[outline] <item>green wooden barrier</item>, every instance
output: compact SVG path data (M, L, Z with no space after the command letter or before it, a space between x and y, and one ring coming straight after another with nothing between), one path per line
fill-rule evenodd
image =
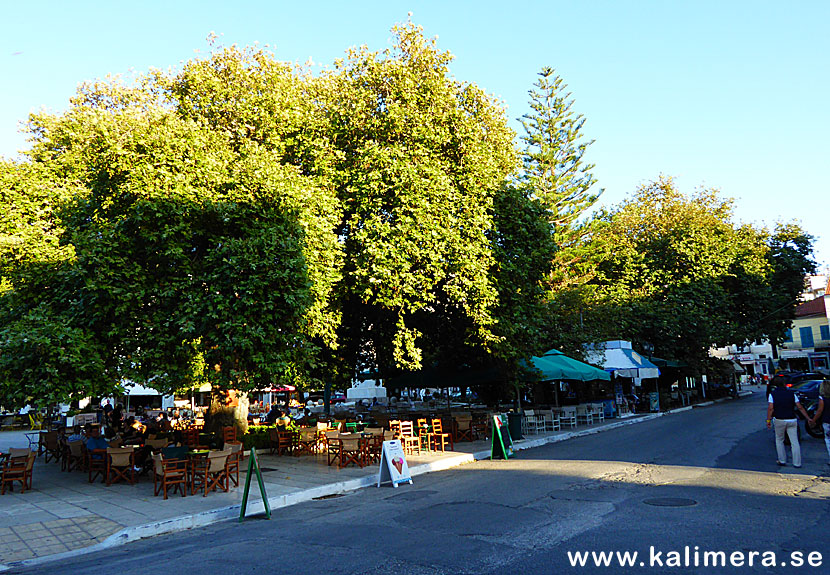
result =
M255 474L257 478L265 510L266 519L271 519L271 511L264 485L256 454L256 449L252 447L249 459L249 463L241 507L239 522L244 521L247 505L249 492L252 476Z

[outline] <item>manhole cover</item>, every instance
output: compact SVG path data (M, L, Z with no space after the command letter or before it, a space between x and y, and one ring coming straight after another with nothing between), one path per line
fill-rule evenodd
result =
M643 502L648 505L666 507L678 507L693 506L697 504L696 500L684 498L673 498L668 497L664 498L653 498L644 500Z
M324 500L342 497L345 495L341 493L339 494L332 494L311 498L314 500Z

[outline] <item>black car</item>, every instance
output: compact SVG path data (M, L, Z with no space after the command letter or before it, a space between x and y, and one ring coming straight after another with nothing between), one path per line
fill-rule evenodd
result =
M774 375L773 377L767 385L766 391L766 395L769 396L772 390L780 383L787 387L791 388L796 384L805 380L820 380L824 378L820 373L806 372L782 372Z
M800 381L792 385L791 389L802 399L818 400L819 392L820 387L824 380L822 379L809 379Z

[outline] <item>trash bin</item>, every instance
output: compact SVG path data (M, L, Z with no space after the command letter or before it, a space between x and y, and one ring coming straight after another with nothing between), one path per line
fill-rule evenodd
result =
M511 437L514 440L521 439L523 438L522 431L522 415L518 413L511 413L506 414L508 415L508 426Z

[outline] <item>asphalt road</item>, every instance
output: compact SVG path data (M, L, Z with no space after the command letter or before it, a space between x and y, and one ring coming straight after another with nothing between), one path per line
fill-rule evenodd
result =
M565 573L830 573L830 481L824 442L803 436L804 468L776 466L772 433L764 428L765 406L760 393L750 398L677 414L591 436L521 452L510 461L486 461L416 478L413 486L374 488L278 510L270 521L255 519L150 539L66 562L42 565L19 572L45 574L135 573L310 574L395 574L510 573L523 575ZM639 552L633 567L595 566L589 555L585 567L571 567L569 552ZM704 552L725 552L727 567L721 566L719 554L708 557L719 566L703 567ZM774 555L779 567L765 568ZM687 545L690 567L685 567Z

